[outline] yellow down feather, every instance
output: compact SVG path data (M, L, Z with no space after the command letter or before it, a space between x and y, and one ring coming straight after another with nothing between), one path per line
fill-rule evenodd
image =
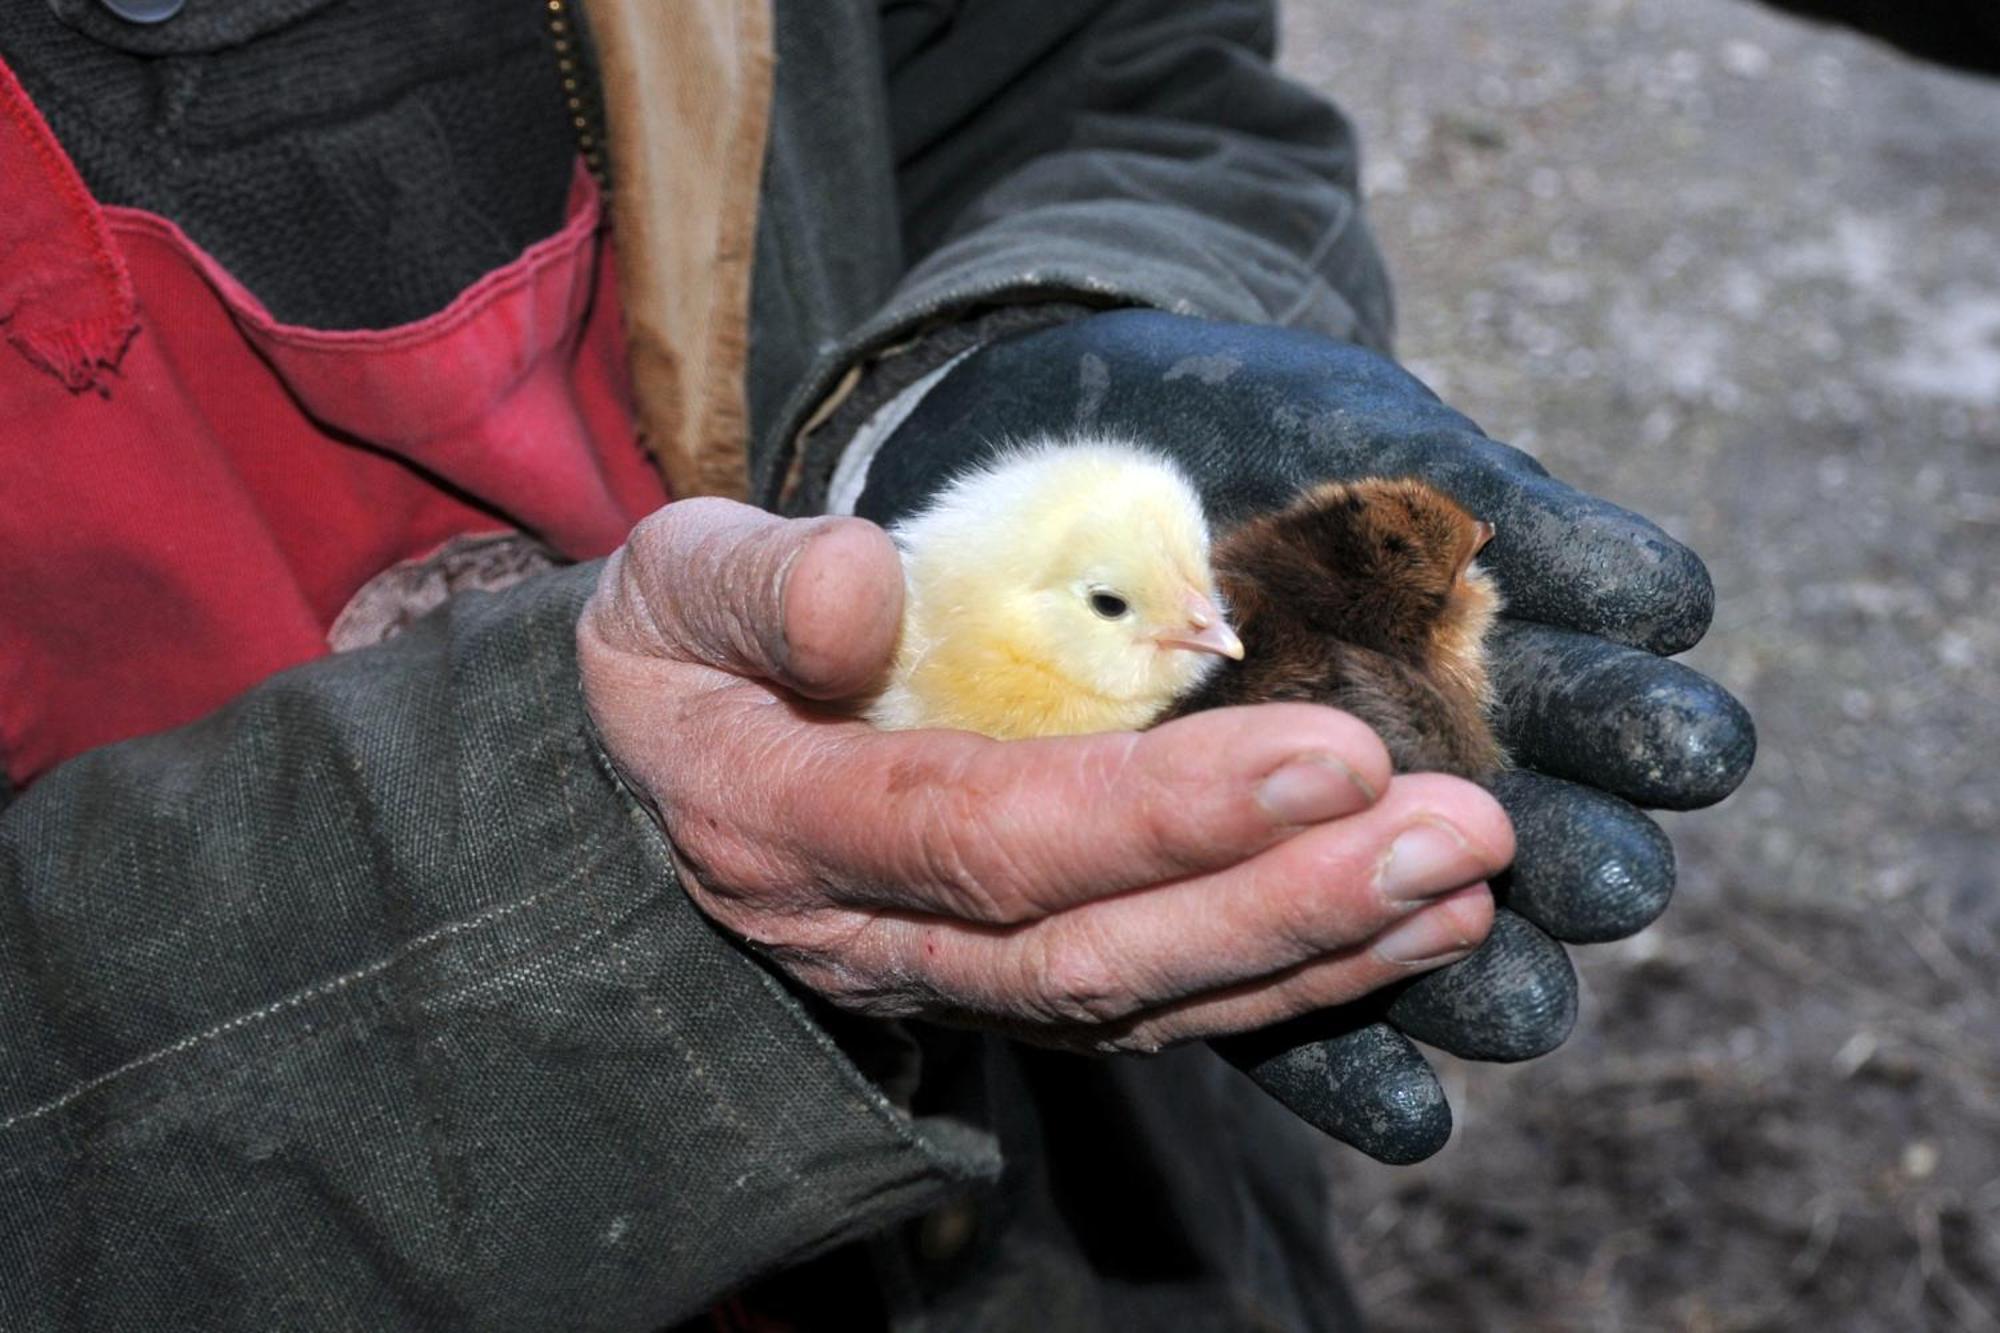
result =
M1095 437L1016 447L950 485L924 511L890 528L904 559L906 602L896 661L888 685L866 710L869 720L885 728L949 727L1005 738L1142 728L1215 667L1218 657L1242 654L1218 604L1209 562L1209 534L1198 494L1171 463L1136 446Z

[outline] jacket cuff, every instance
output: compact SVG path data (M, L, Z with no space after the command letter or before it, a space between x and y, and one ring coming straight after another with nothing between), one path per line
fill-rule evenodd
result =
M0 1270L48 1278L0 1287L0 1326L33 1327L64 1315L89 1326L117 1326L142 1309L163 1326L266 1327L311 1291L313 1319L395 1328L442 1308L470 1326L660 1326L701 1310L731 1288L914 1214L999 1171L998 1147L983 1129L898 1112L783 986L700 914L680 888L659 828L594 749L578 684L573 625L598 573L590 566L535 578L501 595L464 594L383 647L343 654L276 677L201 724L91 753L50 773L0 818L0 908L14 924L0 942L0 1024L12 1037L0 1070L0 1194L13 1202L0 1236Z
M1085 203L1033 210L1026 217L998 219L945 245L910 272L885 306L820 360L778 417L774 447L758 452L769 460L752 479L753 495L763 506L794 515L820 512L839 453L867 415L845 410L858 390L873 383L867 413L966 347L1110 309L1139 307L1232 322L1302 327L1388 355L1393 319L1372 236L1350 201L1329 226L1312 268L1261 240L1233 238L1251 254L1220 256L1204 248L1210 238L1167 209L1137 225L1129 213ZM919 355L896 370L896 379L876 380L877 370Z
M1103 308L1069 301L1045 299L937 315L902 339L867 352L856 349L852 363L794 432L791 468L781 500L783 512L793 515L852 512L851 498L843 508L835 493L835 475L865 468L865 459L853 455L881 444L928 389L959 360L991 342L1067 322Z

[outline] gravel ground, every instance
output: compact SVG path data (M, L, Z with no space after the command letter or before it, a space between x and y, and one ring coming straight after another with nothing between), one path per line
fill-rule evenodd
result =
M1400 281L1402 357L1451 402L1575 483L1649 514L1707 558L1719 591L1715 629L1689 660L1736 690L1759 720L1760 762L1744 789L1716 810L1665 819L1681 857L1681 892L1665 921L1630 942L1581 951L1586 1006L1576 1037L1552 1057L1512 1068L1444 1064L1460 1127L1447 1150L1419 1168L1381 1169L1345 1153L1335 1162L1350 1264L1379 1329L1994 1329L2000 1326L2000 563L2000 84L1941 72L1855 36L1799 23L1737 0L1342 3L1289 0L1285 63L1360 122L1374 222Z

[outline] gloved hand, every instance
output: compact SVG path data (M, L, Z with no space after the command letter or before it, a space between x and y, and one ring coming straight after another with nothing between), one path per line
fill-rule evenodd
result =
M940 379L873 457L855 512L885 525L921 506L945 480L1013 440L1081 432L1127 437L1175 457L1202 491L1216 529L1287 504L1312 483L1371 475L1419 475L1498 529L1481 558L1502 586L1508 611L1491 647L1501 736L1517 766L1492 785L1516 826L1517 861L1493 886L1501 908L1487 943L1471 957L1369 1000L1218 1044L1223 1052L1305 1120L1383 1161L1411 1162L1434 1153L1450 1134L1450 1111L1435 1077L1409 1036L1470 1059L1520 1060L1547 1052L1566 1038L1576 1014L1576 979L1560 944L1614 940L1642 929L1666 907L1675 872L1669 840L1635 805L1687 810L1718 802L1741 782L1755 753L1754 730L1745 709L1716 683L1664 657L1697 643L1712 616L1713 587L1700 559L1643 518L1555 481L1528 455L1493 440L1380 355L1307 333L1130 310L1105 313L995 343L968 355Z

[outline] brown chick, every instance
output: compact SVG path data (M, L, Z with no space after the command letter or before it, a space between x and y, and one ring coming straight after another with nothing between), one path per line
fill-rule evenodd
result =
M1246 651L1178 701L1168 717L1221 706L1285 700L1327 703L1354 714L1381 734L1397 771L1440 771L1478 779L1501 769L1506 759L1489 722L1492 701L1483 641L1502 603L1492 579L1474 560L1495 531L1438 490L1416 479L1371 479L1317 486L1285 510L1251 520L1226 535L1212 553L1216 580Z

